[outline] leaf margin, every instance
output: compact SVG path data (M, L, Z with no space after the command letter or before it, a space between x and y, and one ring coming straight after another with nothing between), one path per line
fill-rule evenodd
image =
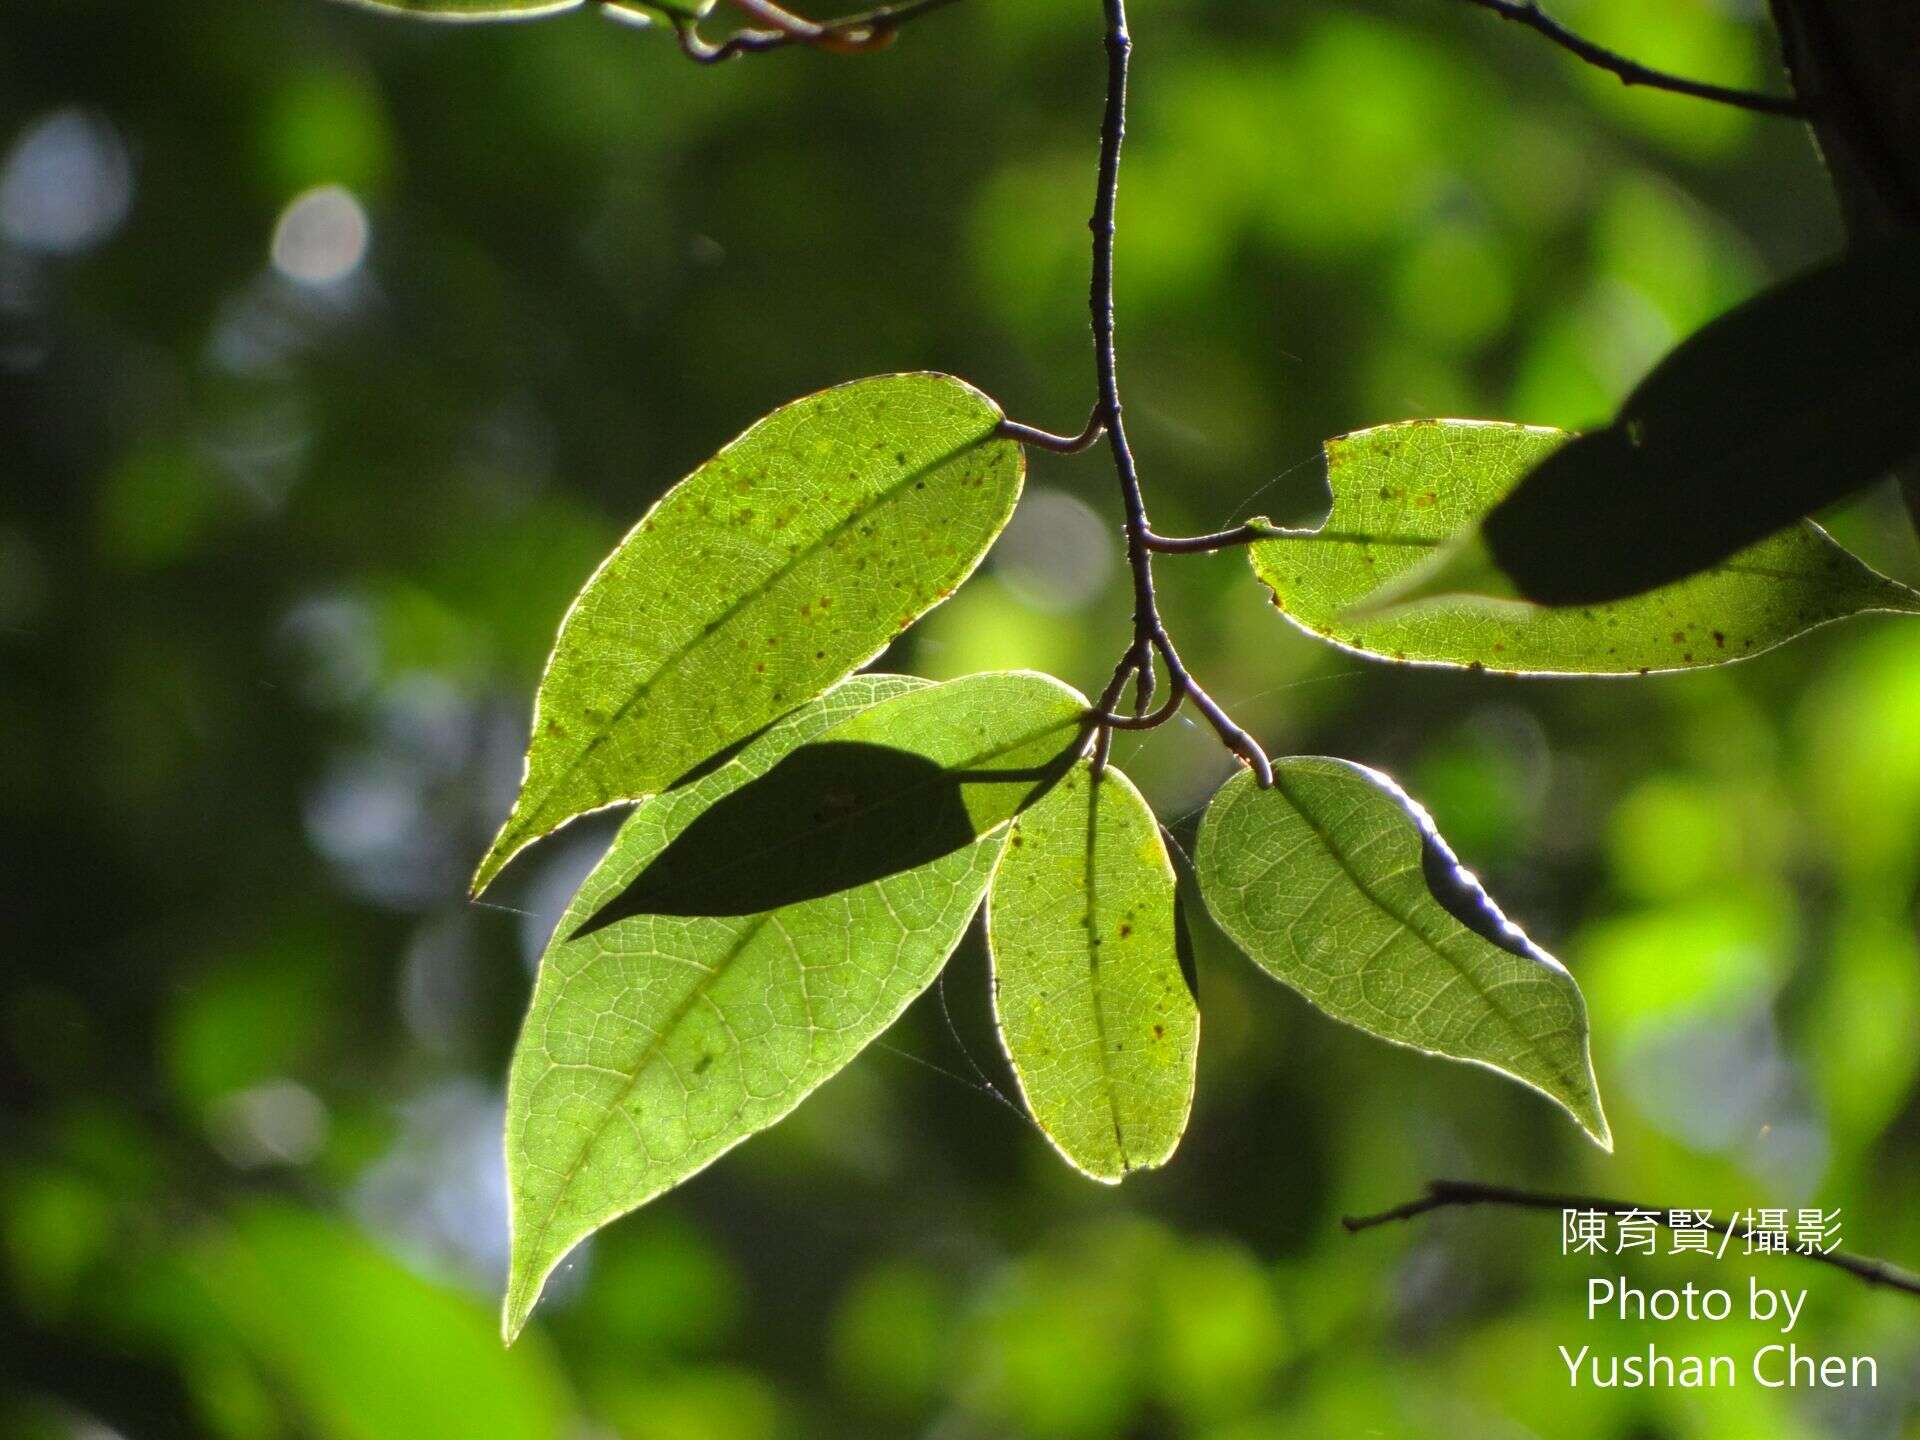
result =
M1342 449L1394 435L1439 430L1463 436L1474 434L1559 441L1553 453L1580 438L1579 433L1546 426L1497 420L1419 417L1370 426L1331 437L1321 444L1328 471L1329 509L1319 525L1311 527L1280 526L1261 516L1246 523L1260 533L1246 547L1254 580L1268 591L1271 606L1294 629L1320 643L1373 662L1409 667L1469 671L1532 679L1622 679L1714 669L1762 655L1831 624L1875 614L1920 614L1920 591L1878 571L1809 518L1767 536L1704 571L1622 600L1569 608L1589 612L1641 604L1736 564L1741 558L1798 530L1805 542L1826 548L1824 557L1873 600L1814 619L1756 645L1709 659L1682 658L1673 664L1570 668L1502 663L1496 654L1468 660L1399 652L1360 643L1335 627L1338 620L1406 619L1418 605L1470 601L1495 610L1511 610L1516 623L1532 616L1565 616L1566 608L1543 606L1518 598L1477 544L1479 523L1505 500L1498 497L1447 539L1371 536L1337 537L1326 534L1346 502L1332 480ZM1317 624L1294 610L1263 566L1263 547L1274 541L1297 544L1375 543L1403 548L1416 544L1432 548L1432 558L1412 564ZM1491 579L1491 588L1474 588Z
M1162 1167L1171 1160L1185 1134L1195 1100L1202 1018L1196 997L1192 995L1181 949L1182 925L1178 899L1178 875L1168 849L1168 838L1145 798L1128 775L1111 763L1095 774L1089 761L1081 760L1071 774L1087 773L1092 786L1118 780L1120 791L1149 823L1153 849L1165 879L1169 959L1180 972L1181 994L1186 995L1191 1019L1181 1044L1184 1049L1184 1095L1181 1112L1163 1148L1150 1158L1136 1159L1128 1155L1116 1114L1115 1129L1122 1164L1117 1174L1096 1170L1073 1152L1040 1112L1010 1036L1001 999L1004 989L1002 952L994 937L995 896L1018 839L1020 821L1063 792L1064 784L1014 820L983 902L986 931L990 998L996 1035L1028 1113L1048 1145L1077 1173L1100 1184L1118 1186L1131 1174ZM1103 1054L1102 1075L1109 1087L1108 1104L1113 1105L1112 1082ZM1092 865L1091 849L1085 863Z
M1549 976L1567 981L1580 1020L1579 1047L1590 1114L1531 1079L1488 1060L1450 1053L1381 1032L1335 1012L1262 960L1209 891L1208 877L1220 816L1250 788L1256 795L1264 793L1250 771L1242 770L1222 785L1208 803L1195 843L1194 868L1201 896L1216 927L1262 971L1291 990L1325 1016L1376 1039L1422 1054L1483 1069L1533 1090L1568 1115L1596 1146L1611 1154L1614 1146L1592 1059L1591 1027L1583 993L1566 965L1532 941L1500 908L1471 871L1461 864L1424 807L1386 773L1355 761L1327 756L1289 756L1275 763L1276 777L1297 766L1330 767L1353 778L1398 808L1411 833L1425 845L1433 845L1454 875L1488 912L1487 918L1525 951L1501 946L1542 966ZM1290 809L1312 829L1371 906L1413 933L1419 932L1379 901L1352 873L1349 862L1327 842L1318 822L1281 791ZM1472 928L1428 885L1425 892L1464 929ZM1421 940L1451 967L1458 963L1422 934Z
M630 784L624 792L580 809L543 828L531 816L560 782L551 782L530 808L526 802L535 771L535 754L547 725L548 691L571 629L589 596L642 535L649 533L657 515L691 484L773 420L825 396L886 382L926 380L952 387L980 405L995 421L961 451L951 452L924 468L937 470L974 451L1004 444L1012 458L1012 474L1001 515L976 553L951 576L951 582L894 631L879 639L869 651L855 655L833 679L807 695L797 696L786 709L766 716L759 727L734 736L694 764L693 769L752 737L880 658L903 631L951 598L978 570L1011 518L1024 489L1027 470L1025 447L998 430L1005 413L994 399L962 378L938 371L902 371L839 382L788 401L755 420L661 494L647 508L600 562L574 595L563 614L535 688L529 736L512 805L469 880L469 898L478 898L514 859L532 845L584 817L643 800L683 782L685 777L650 788ZM791 573L791 562L761 584L760 590Z

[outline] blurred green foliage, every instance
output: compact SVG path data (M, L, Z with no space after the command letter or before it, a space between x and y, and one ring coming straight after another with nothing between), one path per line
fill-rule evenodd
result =
M1920 953L1920 637L1895 619L1832 627L1739 668L1640 683L1511 681L1378 666L1319 647L1279 622L1234 555L1163 563L1164 600L1189 662L1275 752L1336 753L1395 773L1588 994L1618 1154L1592 1152L1536 1096L1327 1024L1197 925L1204 1040L1196 1116L1175 1166L1111 1190L1086 1184L976 1082L963 1049L1001 1085L976 945L935 995L798 1113L569 1261L529 1338L503 1353L491 1320L505 1261L499 1148L503 1067L547 927L611 830L583 824L519 863L490 907L465 905L462 880L511 800L535 674L569 596L650 500L759 414L836 380L924 366L966 376L1022 420L1067 429L1086 412L1085 230L1102 65L1086 0L965 0L868 60L784 53L704 71L655 36L581 15L504 27L422 27L313 0L13 0L0 33L0 804L10 965L0 987L2 1432L27 1436L557 1436L761 1440L818 1435L1196 1436L1913 1437L1920 1342L1910 1301L1810 1272L1812 1333L1882 1360L1877 1392L1568 1392L1554 1343L1645 1344L1647 1329L1579 1319L1585 1262L1560 1258L1553 1217L1464 1214L1349 1239L1335 1223L1446 1172L1707 1207L1837 1205L1850 1247L1920 1259ZM1365 424L1443 413L1577 427L1595 421L1688 328L1838 243L1824 177L1794 126L1618 85L1455 3L1140 5L1136 107L1120 212L1121 370L1157 525L1168 532L1323 513L1319 441ZM1039 456L1010 543L885 662L936 678L1016 663L1098 688L1124 633L1111 478L1099 463ZM1745 7L1705 0L1565 0L1563 19L1649 62L1736 85L1773 82L1769 40ZM1210 737L1179 725L1115 749L1163 816L1191 812L1227 768ZM1839 538L1900 580L1920 569L1896 510L1874 497L1837 518ZM1743 1265L1632 1264L1643 1283L1743 1282Z

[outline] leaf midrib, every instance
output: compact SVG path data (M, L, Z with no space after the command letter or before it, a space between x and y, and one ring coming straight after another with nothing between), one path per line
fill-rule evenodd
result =
M1524 1048L1546 1061L1551 1072L1574 1093L1579 1093L1581 1077L1568 1075L1545 1055L1537 1041L1523 1031L1514 1016L1487 991L1460 961L1391 906L1355 868L1316 817L1305 808L1288 788L1281 774L1275 773L1274 787L1314 834L1324 849L1367 900L1403 930L1410 933L1454 971L1522 1044Z
M777 912L771 911L754 916L733 945L699 978L634 1061L618 1093L563 1176L547 1214L534 1233L534 1241L544 1245L559 1209L592 1151L611 1124L611 1120L637 1087L641 1076L680 1025ZM961 763L970 767L1018 748L1061 726L1054 724L968 758ZM995 824L974 839L976 844L1001 826Z
M638 682L603 725L539 793L539 798L524 805L524 814L531 816L561 787L571 780L664 674L727 629L738 616L860 520L891 504L909 485L996 441L995 427L990 426L979 435L904 473L897 481L872 495L869 503L854 510L792 555L692 636L658 662L646 677ZM533 734L539 736L541 719L537 696Z
M564 1173L546 1214L529 1242L542 1253L559 1210L597 1144L611 1126L613 1116L623 1108L649 1066L655 1061L679 1027L770 921L773 911L752 917L731 946L693 984L671 1014L653 1034L625 1076L618 1093L581 1147L577 1156Z
M1087 906L1088 969L1101 1076L1123 1176L1133 1168L1128 1154L1109 1049L1104 987L1101 974L1101 953L1096 854L1099 831L1099 790L1104 781L1104 772L1090 769L1084 871Z

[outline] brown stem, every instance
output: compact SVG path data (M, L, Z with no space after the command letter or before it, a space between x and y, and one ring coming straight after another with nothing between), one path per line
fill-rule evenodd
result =
M1250 522L1240 526L1208 534L1185 537L1170 537L1149 531L1145 537L1147 547L1154 552L1174 554L1189 553L1208 553L1252 543L1271 536L1275 533L1272 527L1256 522Z
M1088 225L1094 241L1089 299L1096 364L1097 402L1089 430L1097 423L1104 428L1122 494L1128 564L1134 592L1133 636L1096 706L1097 737L1093 756L1096 770L1105 768L1114 729L1150 729L1171 718L1185 701L1193 702L1225 746L1253 769L1262 787L1272 783L1271 765L1261 746L1194 680L1174 648L1158 612L1152 565L1156 537L1150 527L1136 463L1126 432L1118 381L1115 342L1114 265L1119 167L1125 131L1127 87L1131 47L1124 0L1102 0L1106 19L1107 85L1095 206ZM1148 711L1155 692L1155 654L1166 668L1169 696L1158 710ZM1115 713L1129 678L1135 681L1134 714L1129 718Z

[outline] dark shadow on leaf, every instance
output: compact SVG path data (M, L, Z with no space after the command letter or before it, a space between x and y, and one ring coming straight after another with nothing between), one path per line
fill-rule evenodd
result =
M850 889L929 863L971 844L979 837L967 803L978 787L1020 787L994 807L1010 816L1034 802L1065 774L1079 752L1074 744L1048 765L950 770L912 752L867 743L824 741L795 750L766 773L718 801L690 824L629 884L572 932L574 940L635 915L733 916L757 914Z
M767 722L701 761L672 781L664 793L680 790L711 775L736 758L747 748L762 737L793 712L790 711Z
M1594 604L1624 598L1699 572L1878 479L1915 452L1920 433L1920 237L1901 235L1779 285L1699 330L1662 361L1625 402L1613 425L1570 442L1545 459L1487 516L1482 530L1493 559L1525 598L1546 605Z
M1198 895L1197 882L1186 852L1167 825L1159 824L1158 829L1175 870L1175 881L1173 915L1176 958L1188 992L1197 1007L1200 999L1197 959L1190 928L1189 906Z
M1180 887L1176 887L1174 899L1174 936L1176 957L1182 977L1190 997L1198 1007L1199 1001L1199 983L1196 956L1191 937L1187 913L1187 903Z
M1462 925L1503 950L1530 960L1542 958L1536 946L1498 909L1474 875L1462 867L1451 849L1431 829L1423 829L1422 872L1428 889L1438 903Z

